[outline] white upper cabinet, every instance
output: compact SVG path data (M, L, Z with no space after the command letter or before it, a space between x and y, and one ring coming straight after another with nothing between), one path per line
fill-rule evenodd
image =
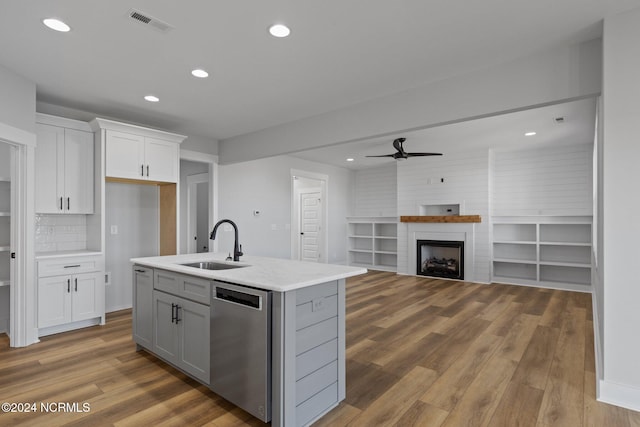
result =
M106 133L106 177L178 183L179 153L179 144L175 142L138 134L108 129Z
M93 133L85 131L49 124L37 123L37 142L35 163L36 167L36 197L35 204L37 213L54 213L89 214L93 213L94 178Z

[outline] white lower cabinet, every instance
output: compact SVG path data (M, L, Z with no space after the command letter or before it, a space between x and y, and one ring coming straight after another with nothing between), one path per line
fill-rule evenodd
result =
M65 259L67 260L43 261L38 262L39 275L38 280L38 327L40 336L47 335L100 323L104 323L104 274L99 268L100 262L81 259ZM99 269L96 271L87 271L95 268Z

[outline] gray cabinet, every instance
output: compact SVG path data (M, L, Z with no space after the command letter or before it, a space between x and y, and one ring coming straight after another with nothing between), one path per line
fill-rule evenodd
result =
M208 280L186 275L134 265L133 270L134 283L133 308L133 337L135 342L177 368L206 384L210 383L210 299L211 285Z
M135 266L133 274L133 325L133 339L137 344L150 350L153 346L153 284L154 270L146 267Z
M153 306L155 310L154 320L153 351L159 356L200 380L206 383L210 382L210 311L209 306L184 299L155 289L153 293Z

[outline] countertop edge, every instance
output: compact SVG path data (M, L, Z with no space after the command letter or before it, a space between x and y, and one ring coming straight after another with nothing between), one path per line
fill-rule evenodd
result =
M198 277L279 292L286 292L336 280L344 279L366 273L367 269L361 267L343 266L344 265L307 263L296 261L273 258L253 257L237 263L247 265L246 269L214 270L203 270L192 267L181 266L177 261L186 262L199 261L205 257L210 260L214 260L218 262L223 262L224 258L220 259L224 254L212 258L213 253L208 255L196 254L177 256L168 256L166 261L158 259L164 257L134 258L130 259L130 263L151 268L157 268ZM285 281L280 278L269 277L270 273L254 263L268 263L269 259L280 264L291 265L293 269L302 268L310 264L314 267L327 266L327 274L318 273L310 277L305 277L298 280L294 277L289 283L277 284L273 281ZM291 275L298 274L292 270ZM342 271L331 271L336 269Z

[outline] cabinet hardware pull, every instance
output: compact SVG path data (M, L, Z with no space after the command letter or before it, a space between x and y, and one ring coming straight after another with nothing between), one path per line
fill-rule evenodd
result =
M62 268L66 268L64 269L68 268L77 268L82 266L79 264L75 265L67 265Z
M63 197L60 197L60 210L63 210Z
M141 165L141 176L145 177L144 176L144 165Z
M147 172L146 176L149 177L149 165L147 165Z
M70 210L70 197L67 197L67 210Z
M173 324L175 320L176 322L177 316L177 311L176 309L177 305L173 303L172 304L172 319L171 321Z
M144 273L146 272L146 270L136 269L135 268L135 272Z
M179 311L177 311L183 308L177 304L176 305L176 321L175 323L177 324L183 319L179 318Z
M69 278L67 281L67 292L70 293L70 284L71 280Z
M78 280L77 278L73 279L75 280L75 292L78 292Z

